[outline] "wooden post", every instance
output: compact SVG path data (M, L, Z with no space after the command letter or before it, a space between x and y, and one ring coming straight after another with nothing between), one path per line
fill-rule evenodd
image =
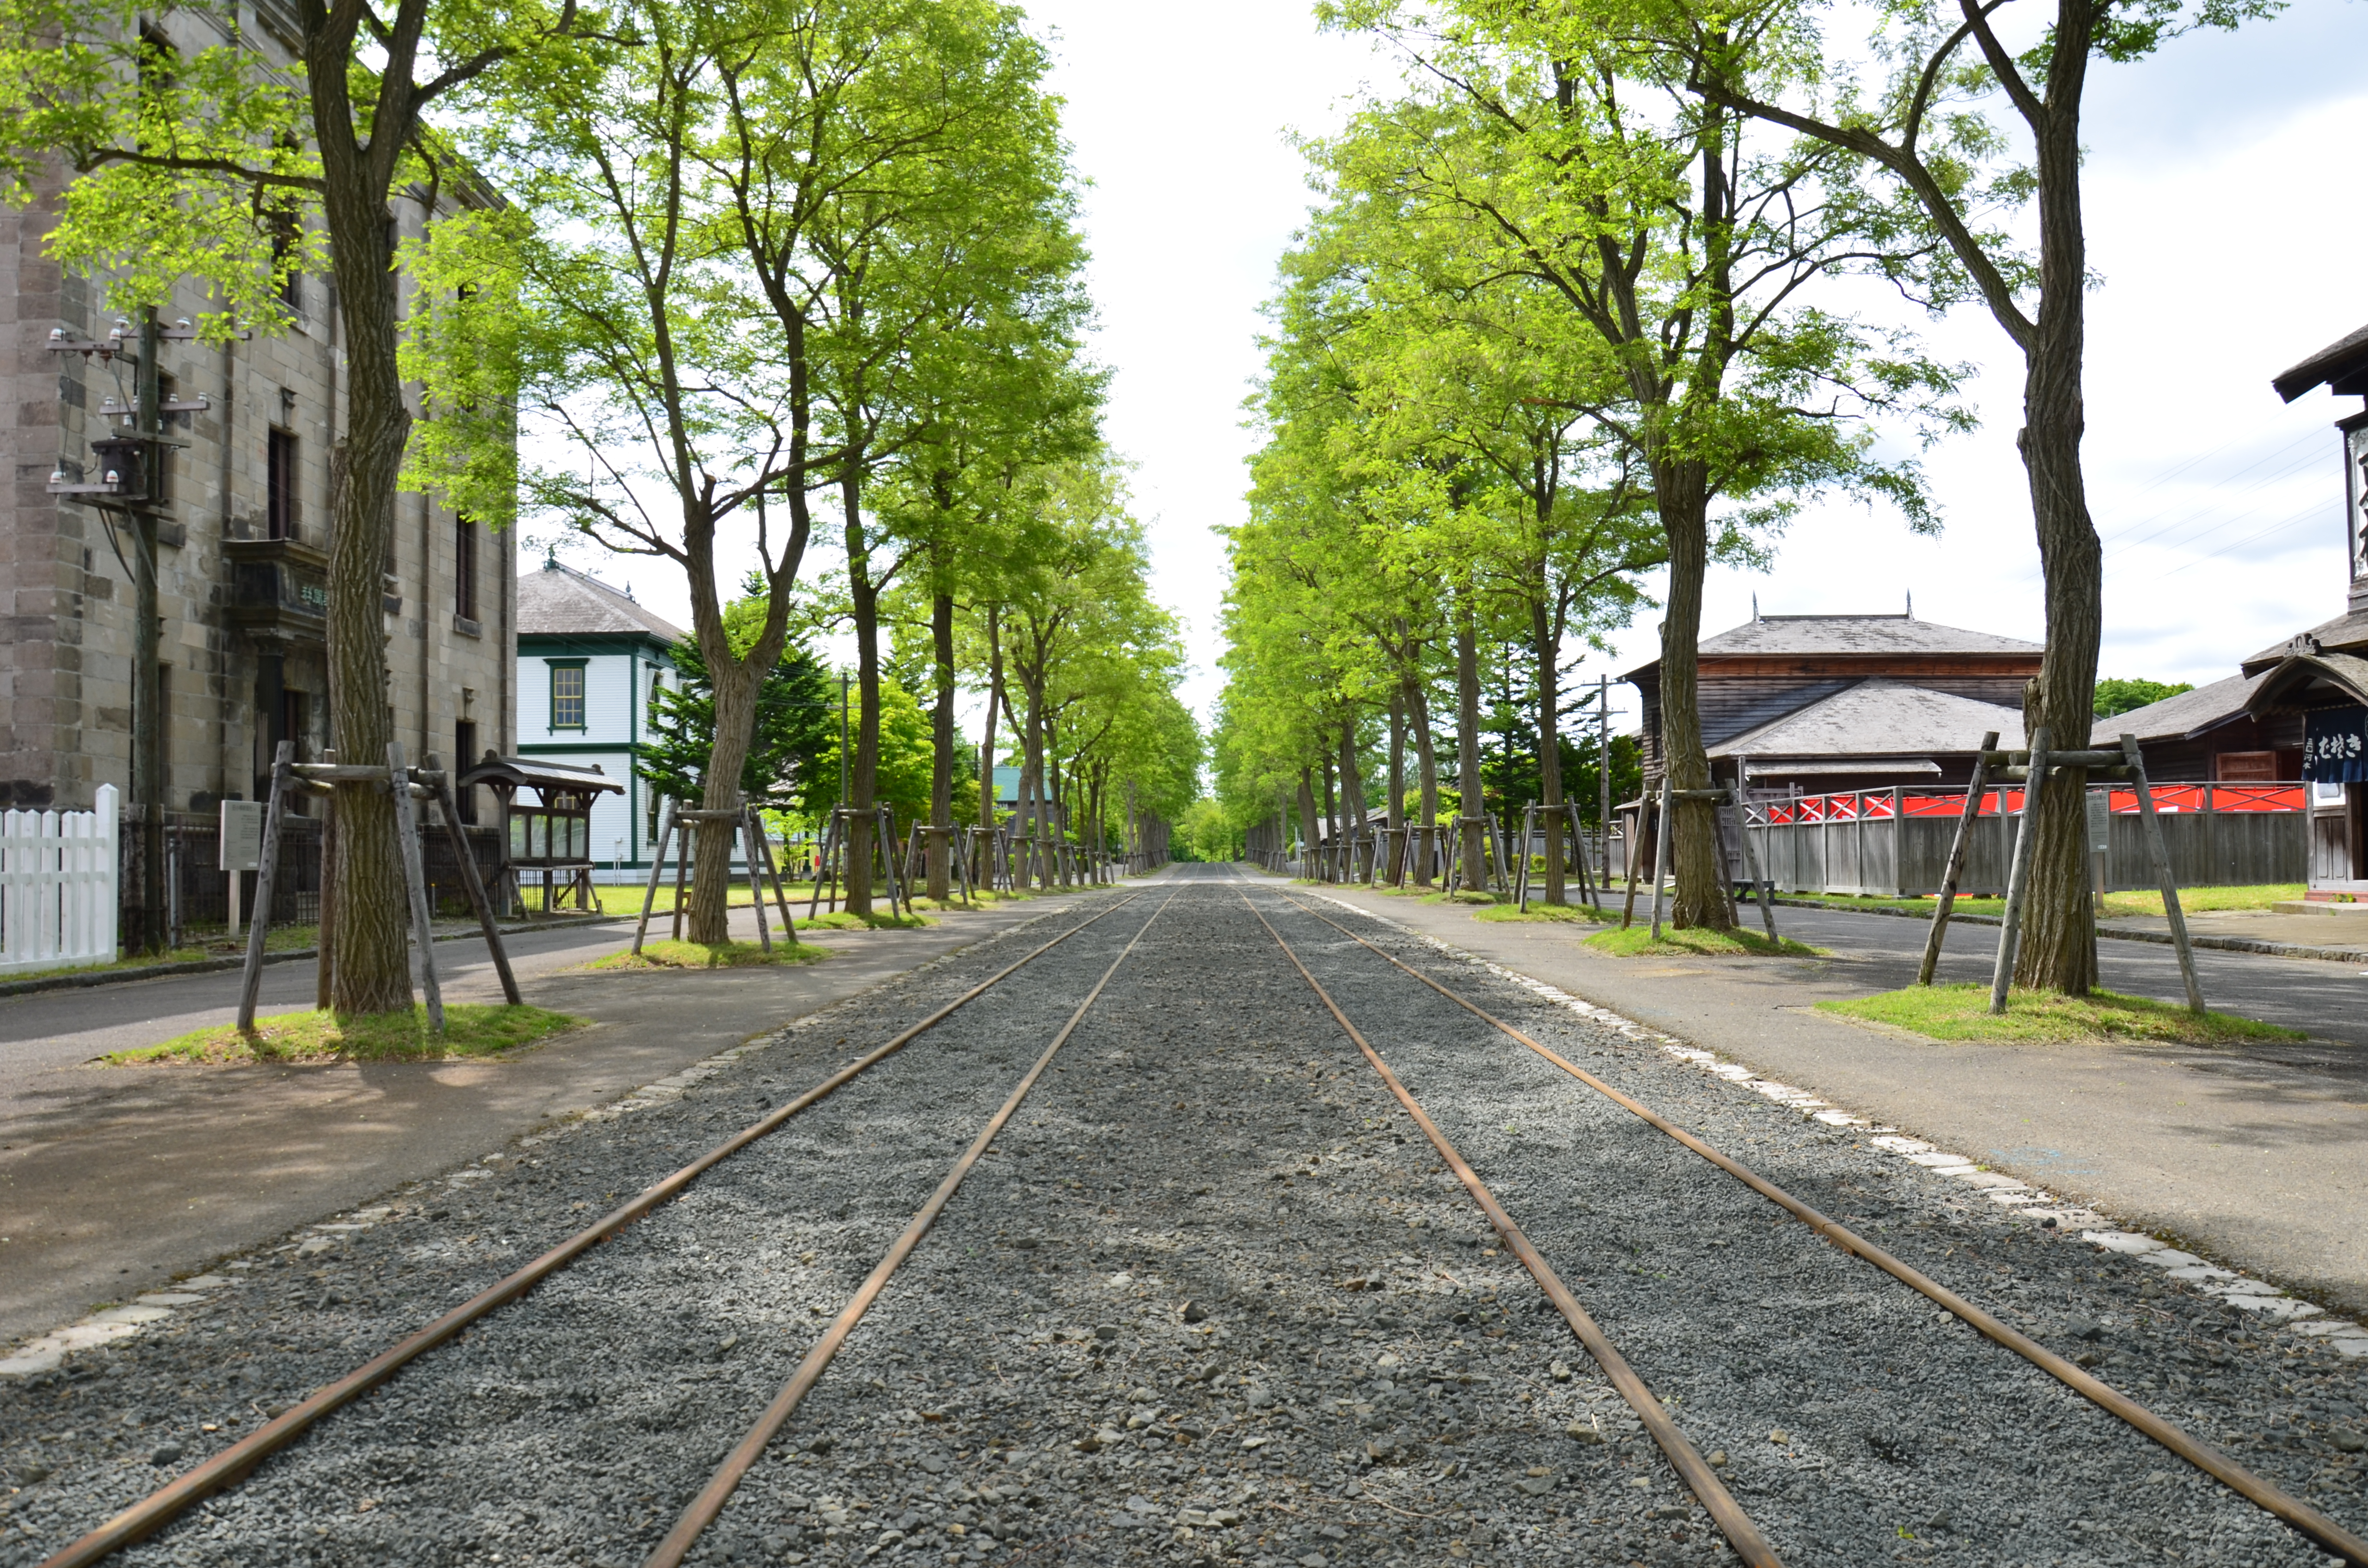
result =
M1534 801L1524 807L1521 853L1517 879L1517 904L1520 911L1526 914L1529 882L1529 858L1527 851L1537 809Z
M2201 1017L2206 1009L2194 964L2192 947L2165 839L2162 835L2140 748L2133 734L2121 735L2121 747L2133 775L2146 834L2157 866L2165 908L2180 969L2190 1011Z
M1759 858L1751 841L1748 811L1741 781L1744 777L1742 767L1738 762L1737 783L1730 793L1738 813L1738 829L1747 873L1752 880L1767 935L1772 946L1782 945L1772 912L1773 906L1768 881L1761 876Z
M336 799L334 793L321 797L323 807L320 885L318 894L318 929L316 938L316 1010L328 1013L333 1007L336 940L334 885L336 875L337 844ZM324 764L335 765L337 757L335 749L324 749L322 756Z
M432 925L413 805L412 786L400 742L388 744L389 787L394 797L399 843L416 937L421 949L423 987L431 1030L440 1035L445 1029L444 1011L435 959Z
M1985 734L1974 770L1966 804L1953 838L1916 982L1918 986L1930 986L1977 821L1989 766L1987 755L1997 749L1999 734L1994 731ZM2001 783L2001 814L2005 803Z
M758 858L760 852L746 802L739 812L736 828L750 880L753 911L759 937L760 950L768 955L772 948L765 903L765 889Z
M682 939L686 910L685 905L688 869L693 839L693 830L685 820L681 804L677 801L673 803L677 842L674 846L677 864L669 939L678 941Z
M892 917L897 916L900 897L901 882L895 864L893 833L893 809L885 806L875 808L876 827L874 835L886 881ZM904 915L908 917L912 915L908 897L904 902Z
M773 892L776 907L781 918L786 940L795 947L794 928L779 867L775 863L771 841L764 827L760 812L752 806L745 808L751 823L751 830L762 854L767 875ZM788 851L786 841L783 847L785 859Z
M1653 894L1651 908L1651 937L1656 943L1660 939L1661 932L1665 873L1667 869L1669 831L1669 810L1672 785L1670 774L1665 769L1661 786L1654 847Z
M1651 796L1640 788L1636 825L1633 835L1623 833L1623 846L1628 862L1622 928L1626 930L1632 925L1642 861L1641 848L1651 812Z
M2020 933L2021 919L2029 877L2029 869L2035 853L2035 835L2032 831L2033 808L2045 779L2048 765L2048 726L2041 725L2032 735L2024 790L2025 802L2016 836L1992 983L1989 1013L2002 1016L2006 1011ZM2004 778L2001 781L2001 815L2005 814Z
M450 774L437 769L437 758L431 754L422 759L427 769L436 770L438 799L449 836L455 852L463 886L480 925L508 1005L520 1006L523 1002L509 961L457 808L457 796Z
M253 1033L266 937L270 923L281 835L284 799L291 778L292 742L283 741L277 746L259 862L256 903L250 921L248 944L236 1024L241 1033Z
M657 888L659 884L666 850L676 831L675 812L676 803L668 800L662 813L660 830L653 848L653 859L641 913L632 950L637 958L642 952Z
M809 922L814 921L820 907L825 877L832 863L833 846L837 826L837 808L834 808L833 813L824 825L821 842L818 847L809 906Z

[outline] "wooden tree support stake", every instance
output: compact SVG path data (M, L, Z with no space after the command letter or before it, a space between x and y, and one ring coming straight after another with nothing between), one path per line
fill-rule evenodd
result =
M2173 870L2137 742L2132 734L2120 736L2122 752L2133 775L2149 846L2157 866L2168 919L2181 972L2189 1009L2199 1017L2206 1011Z
M433 931L412 801L412 789L400 742L390 742L386 779L394 798L399 846L416 937L420 948L423 987L431 1030L439 1035L445 1031L445 1016L434 951Z
M637 957L642 953L667 847L676 835L675 802L670 800L665 803L659 834L654 847L649 878L631 953Z
M1662 782L1654 846L1653 894L1651 908L1651 939L1657 944L1661 938L1665 878L1668 865L1668 851L1671 835L1668 816L1672 792L1670 775L1665 770Z
M477 917L508 1005L522 1006L522 999L508 957L461 819L451 775L438 768L438 759L431 754L422 760L435 779L438 803L450 840L454 850L464 889Z
M1945 934L1969 851L1987 779L1989 755L1997 749L1998 732L1986 733L1972 776L1966 804L1953 838L1933 917L1919 966L1917 985L1929 987L1933 982ZM2001 815L2006 805L2001 787Z
M292 743L284 741L277 746L258 867L256 898L252 916L236 1026L243 1035L253 1032L267 934L270 925L282 830L284 799L291 778Z
M1989 1013L1998 1016L2005 1014L2020 937L2021 918L2028 886L2030 869L2035 854L2034 811L2048 767L2048 726L2041 725L2032 735L2030 768L2033 780L2026 787L2023 811L2017 830L1991 988ZM2001 791L2001 815L2006 814L2003 790Z

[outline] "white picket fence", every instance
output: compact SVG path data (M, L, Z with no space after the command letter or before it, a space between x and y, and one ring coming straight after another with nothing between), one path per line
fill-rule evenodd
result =
M118 941L119 790L104 784L97 791L95 810L85 812L9 811L0 816L0 974L115 960Z

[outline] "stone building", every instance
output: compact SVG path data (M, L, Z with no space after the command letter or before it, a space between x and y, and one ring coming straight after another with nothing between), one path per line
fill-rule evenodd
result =
M222 798L256 798L278 741L294 740L301 760L330 745L324 642L330 457L341 439L346 368L336 286L326 275L298 277L288 290L294 324L223 347L168 341L158 357L166 396L210 405L176 417L158 565L166 810L206 812ZM0 210L0 368L9 409L11 483L0 496L0 807L88 808L103 782L129 790L132 656L131 543L85 498L50 494L50 476L81 477L104 402L134 403L133 365L51 350L51 334L105 340L116 320L98 281L65 273L42 252L63 172L29 210ZM418 494L403 494L386 574L384 619L396 733L412 756L472 756L514 745L515 542ZM266 0L246 40L278 64L290 61L294 25ZM396 199L393 218L406 237L421 230L427 192ZM207 301L191 288L162 313L195 317Z

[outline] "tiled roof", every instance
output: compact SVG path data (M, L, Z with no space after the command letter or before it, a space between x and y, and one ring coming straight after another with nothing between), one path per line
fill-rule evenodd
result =
M1900 615L1837 615L1829 616L1766 616L1701 642L1701 655L1812 653L1876 654L1896 653L2043 653L2042 645L1992 634L1944 626Z
M1713 757L1748 756L1756 759L1839 757L1894 757L1916 754L1961 755L1976 751L1986 732L1998 731L2005 748L2022 744L2022 716L2020 710L1876 676L1711 748Z
M632 598L586 574L549 561L541 570L520 575L518 592L518 630L520 635L643 634L670 644L680 641L688 634L634 602Z
M2356 375L2368 369L2368 326L2362 326L2271 379L2273 388L2287 403L2321 384Z
M2117 745L2121 735L2128 733L2142 742L2189 738L2230 719L2245 716L2248 700L2268 673L2249 676L2238 675L2119 714L2095 721L2090 745L2103 748Z
M1812 655L1874 658L1941 654L2042 655L2041 644L1924 621L1905 614L1764 616L1701 641L1699 657ZM1629 680L1657 669L1658 659L1628 673Z
M2357 653L2368 647L2368 612L2353 611L2310 629L2305 635L2315 640L2324 650ZM2248 676L2273 667L2284 659L2292 650L2288 642L2282 642L2260 651L2243 661L2239 668Z

